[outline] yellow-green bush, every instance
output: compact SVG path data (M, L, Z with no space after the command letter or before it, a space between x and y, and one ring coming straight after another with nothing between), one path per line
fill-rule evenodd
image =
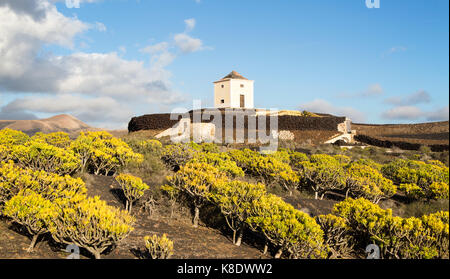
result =
M408 183L400 184L399 189L405 192L408 197L416 199L449 199L449 185L443 182L434 182L426 187L421 187L414 183Z
M242 150L233 150L228 153L231 157L244 172L256 178L267 185L280 185L291 194L293 190L298 187L299 179L297 173L293 171L289 164L285 163L270 155L266 156L262 155L257 152L247 149Z
M156 234L152 236L145 236L144 238L145 246L149 254L152 259L168 259L172 256L173 252L173 242L169 239L167 238L166 234L163 234L162 237L158 237Z
M126 140L126 143L136 152L142 154L152 154L159 157L161 154L163 150L163 146L161 142L157 140L153 139L143 140L132 139L130 140Z
M15 196L5 203L3 211L4 215L10 218L15 222L23 226L32 237L31 243L27 251L32 252L40 236L48 231L48 225L51 219L56 216L56 208L54 204L40 195L30 190L24 190L26 191L21 191Z
M34 135L31 138L32 141L39 141L44 142L51 145L62 148L66 148L70 145L71 141L69 136L67 133L61 132L56 132L47 134L41 133L43 132L39 132Z
M190 201L194 211L193 226L198 228L198 224L200 209L210 198L210 190L212 186L227 179L226 175L220 172L217 168L205 163L189 163L184 166L182 166L180 170L172 176L168 177L167 178L169 185L188 197Z
M11 147L14 145L19 145L23 144L29 140L29 136L24 133L20 131L13 130L8 128L0 130L0 145L3 145L7 147Z
M314 191L316 199L325 197L323 196L330 191L337 190L343 190L345 187L345 182L346 178L343 166L337 159L329 155L323 154L315 154L310 157L310 161L304 161L299 163L299 174L302 181Z
M121 168L132 162L140 163L144 160L142 154L136 153L122 140L114 137L108 133L103 131L101 132L94 132L80 133L79 137L74 141L72 142L70 147L80 158L83 169L90 169L97 175L101 174L106 175L117 173Z
M271 153L266 156L268 156L272 157L284 163L290 164L291 160L289 151L287 149L281 148L281 149L275 152Z
M188 162L195 163L206 163L211 165L215 167L220 171L226 173L230 177L240 177L244 176L244 172L241 168L237 166L236 162L232 160L230 156L226 153L212 153L210 152L206 153L202 152L195 155L193 159Z
M18 193L22 187L23 183L22 181L28 178L30 182L32 177L23 177L23 169L16 167L12 161L11 161L7 163L3 162L0 162L0 205L6 202Z
M5 162L11 159L10 148L9 148L4 145L0 144L0 162Z
M449 258L449 212L440 211L432 214L422 216L421 220L423 229L421 240L425 239L428 243L424 246L428 249L421 249L427 252L431 252L432 255L438 258ZM429 255L424 254L423 258L430 258ZM416 247L420 247L420 244L416 246ZM432 247L430 249L427 247Z
M191 142L190 145L192 148L196 150L201 152L212 153L219 153L219 148L216 144L212 143L204 143L198 144Z
M121 187L126 198L126 207L125 207L128 212L131 212L132 207L133 203L139 199L143 196L145 191L149 189L149 186L146 184L139 178L129 174L120 174L114 178L118 182Z
M139 142L139 146L141 147L142 152L137 152L139 153L143 153L148 152L158 154L160 154L162 151L163 146L161 142L157 140L147 140Z
M352 163L347 169L347 181L346 179L347 192L351 194L354 197L363 197L371 201L376 204L383 199L387 199L393 196L396 192L397 188L391 180L387 179L377 170L370 167L366 165L362 165L357 163Z
M173 145L169 145L165 146L161 156L162 161L170 168L175 170L186 164L188 162L199 152L187 144L175 144Z
M300 163L301 164L302 162L309 161L309 159L307 155L301 152L289 151L290 166L297 170Z
M62 175L74 173L81 168L81 163L77 156L70 150L54 146L41 141L29 141L22 145L17 145L12 148L12 157L21 166L35 170L42 170Z
M233 243L240 247L245 228L245 222L250 214L252 205L254 201L257 201L266 194L265 186L260 183L256 185L240 181L233 181L231 182L226 181L214 184L211 189L211 200L216 204L217 204L225 218L228 226L233 232Z
M353 249L354 241L350 233L350 230L344 218L340 217L330 214L326 215L320 215L315 217L316 222L320 225L321 228L324 233L324 240L325 245L329 248L328 258L344 258L349 256Z
M132 227L135 220L129 213L108 205L97 197L85 199L77 203L71 204L68 206L61 206L57 212L58 214L53 218L49 224L49 229L55 241L66 244L74 244L89 251L97 259L101 258L101 253L110 247L114 247L131 232L134 228Z
M361 165L365 165L370 167L379 171L381 171L382 166L383 165L376 162L371 159L364 158L360 158L360 159L354 161L353 163L359 164Z
M87 190L84 183L81 178L73 178L68 175L62 176L52 173L48 173L44 171L34 171L30 169L23 169L17 166L12 161L7 163L0 163L0 204L6 202L21 191L29 189L41 195L46 199L53 201L59 199L82 199L86 196Z
M341 164L346 165L350 163L351 162L351 158L345 155L341 155L340 154L332 156Z
M293 208L290 204L285 203L282 199L272 194L268 194L253 202L250 215L246 221L250 228L263 234L269 242L279 249L275 256L277 259L285 252L289 258L322 258L326 257L326 248L323 243L323 232L313 218L302 212Z
M428 199L437 199L448 196L449 172L449 168L445 166L441 163L436 161L431 161L427 163L421 161L407 160L399 159L391 162L382 167L382 171L383 175L392 180L402 188L410 198L417 199L425 198ZM447 184L447 187L442 187L442 183ZM440 183L438 184L432 184L434 183Z
M334 214L345 219L346 223L349 228L353 238L357 241L360 248L363 248L369 244L373 243L379 246L382 258L404 258L415 259L448 257L448 212L441 212L418 218L414 217L404 218L393 216L391 209L385 210L363 198L356 199L356 200L350 198L334 206Z

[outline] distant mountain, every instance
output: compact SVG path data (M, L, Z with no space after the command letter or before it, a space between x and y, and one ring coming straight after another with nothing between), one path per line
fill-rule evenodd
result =
M63 114L61 115L57 115L50 118L35 120L0 120L0 129L8 128L21 131L29 135L32 135L38 132L48 133L62 131L60 132L75 133L84 130L98 130L95 128L93 128L88 125L80 120L70 115Z

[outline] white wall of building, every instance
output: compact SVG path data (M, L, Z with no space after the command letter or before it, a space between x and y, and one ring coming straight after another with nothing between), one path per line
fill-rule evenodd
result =
M231 89L231 80L225 80L227 81L223 81L214 83L214 106L217 108L224 108L231 107L231 97L230 93ZM221 100L224 100L224 103L221 102Z
M243 95L245 96L245 108L254 108L254 81L250 80L240 79L230 79L214 83L214 103L216 108L240 108L240 96ZM224 99L224 103L220 102Z

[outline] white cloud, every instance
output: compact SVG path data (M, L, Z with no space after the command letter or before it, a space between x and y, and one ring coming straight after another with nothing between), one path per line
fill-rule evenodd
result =
M199 39L193 38L185 33L175 34L174 38L176 46L184 53L189 53L198 51L203 49L203 44L201 40Z
M191 31L195 28L196 22L197 21L193 18L189 18L191 19L187 19L184 21L186 26L186 32L190 32Z
M362 95L367 97L368 96L378 96L384 94L384 91L380 84L376 83L378 84L373 84L369 86L369 87Z
M141 52L150 54L152 67L156 69L165 67L169 65L176 58L177 54L171 51L175 48L181 50L181 53L186 54L206 49L203 45L203 42L199 39L194 38L187 34L187 32L191 31L195 28L196 23L195 19L191 18L185 20L186 30L184 33L179 33L174 35L173 42L161 42L151 45L145 47L140 49Z
M2 7L6 7L12 10L19 15L24 15L31 16L33 19L38 20L42 19L45 15L45 5L46 5L45 1L35 0L0 0L0 8Z
M400 106L387 110L382 115L383 118L391 120L405 120L418 121L422 120L433 121L443 121L449 119L449 106L448 106L430 111L425 111L415 106Z
M400 106L388 110L383 113L382 116L383 118L393 120L416 120L422 117L424 113L423 112L422 110L417 107L413 106Z
M158 43L154 45L145 46L147 47L141 49L141 52L152 54L161 53L159 52L167 51L169 47L169 43L165 42L160 42L162 43Z
M442 121L449 120L449 106L446 106L446 107L432 111L432 112L427 113L426 119L429 121Z
M431 101L431 97L429 93L423 90L421 90L414 93L404 96L398 96L386 99L385 103L394 105L399 106L406 106L419 104L428 103Z
M380 84L378 83L373 84L369 85L367 89L363 91L356 93L352 94L342 93L337 95L338 97L343 98L352 98L371 97L375 97L380 96L384 94L384 90Z
M303 104L299 106L301 110L305 110L318 113L325 113L334 115L339 116L345 116L350 118L354 122L365 122L366 118L364 113L355 109L351 107L339 107L335 106L328 102L322 99L316 99L308 103Z
M142 50L152 55L150 68L141 61L123 59L116 52L104 53L93 53L77 52L66 55L55 55L43 52L43 45L57 45L73 51L74 41L77 36L90 29L105 31L106 27L100 23L85 23L73 17L66 17L58 11L52 0L26 0L10 1L0 0L0 90L6 94L40 93L40 97L22 97L20 101L24 103L19 105L19 99L4 106L1 110L0 118L17 118L32 117L33 113L70 113L83 119L93 121L114 119L124 121L130 116L129 104L154 104L169 105L184 101L183 95L173 90L170 81L171 73L164 68L172 62L177 55L170 53L168 42ZM182 51L187 53L198 50L199 46L188 41L182 42ZM188 21L187 26L195 27L195 22ZM126 49L121 47L121 53L125 53ZM78 97L69 98L70 94Z
M107 30L106 26L102 23L100 22L96 22L95 25L97 30L101 32L106 32Z

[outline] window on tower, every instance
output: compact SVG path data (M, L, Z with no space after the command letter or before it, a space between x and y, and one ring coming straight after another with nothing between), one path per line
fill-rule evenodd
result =
M223 100L222 98L221 103L224 104L224 99Z
M244 88L244 84L241 84L240 87L243 88Z

